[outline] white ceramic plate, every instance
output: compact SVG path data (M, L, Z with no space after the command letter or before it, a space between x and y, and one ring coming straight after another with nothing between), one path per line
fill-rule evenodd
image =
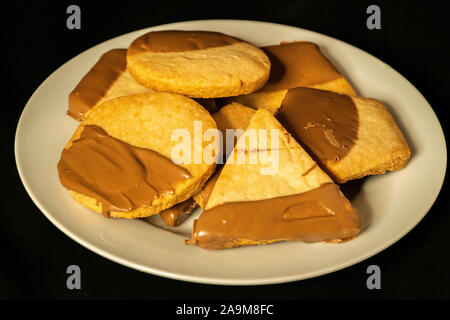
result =
M416 88L395 70L371 55L343 42L314 32L287 26L262 22L227 20L207 20L175 23L133 32L102 43L84 52L63 65L44 81L29 100L21 116L16 132L15 151L17 166L23 183L31 198L48 219L67 235L89 249L111 260L138 270L165 277L195 282L233 285L278 283L308 278L332 272L357 263L383 250L401 238L421 220L433 204L442 186L446 168L446 145L440 124L429 104ZM412 157L406 168L399 171L365 179L360 191L352 201L362 216L363 228L361 235L351 241L339 245L322 243L308 244L297 242L238 248L230 250L210 251L183 244L192 226L193 216L180 227L167 230L158 226L158 216L154 216L155 226L139 219L135 221L107 219L86 209L76 202L59 183L56 167L62 150L79 123L66 115L68 95L82 77L105 51L115 48L126 48L135 38L148 31L162 29L208 30L224 32L252 42L260 46L276 44L282 41L304 40L316 42L362 96L377 98L386 104L402 130L412 150Z

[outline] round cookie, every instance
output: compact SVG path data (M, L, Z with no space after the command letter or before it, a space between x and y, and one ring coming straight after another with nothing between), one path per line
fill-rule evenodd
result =
M108 217L123 218L140 218L155 214L187 199L200 190L215 169L215 162L209 163L203 161L186 161L176 164L171 160L173 151L180 143L180 139L174 138L174 131L181 130L195 139L194 122L201 123L202 132L216 128L213 118L202 106L190 98L170 93L151 92L144 94L120 97L108 101L92 109L79 126L63 151L58 167L60 180L76 200L85 206ZM202 141L201 144L190 143L188 147L192 156L200 151L205 153L205 148L212 143ZM89 130L90 136L85 135ZM100 172L105 168L105 173Z
M132 75L138 82L147 87L158 91L178 93L195 98L215 98L235 96L254 92L263 86L268 79L270 71L270 60L262 50L243 40L220 33L203 31L153 31L145 34L133 41L127 50L127 62L128 68Z

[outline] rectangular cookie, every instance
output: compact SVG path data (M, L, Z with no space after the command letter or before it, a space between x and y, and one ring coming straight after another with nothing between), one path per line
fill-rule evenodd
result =
M288 91L277 113L276 117L293 136L315 159L322 168L338 183L342 183L369 175L382 174L386 172L401 169L406 165L411 153L408 145L403 135L386 107L380 102L375 99L344 95L328 91L298 87Z
M288 89L301 86L326 90L351 95L356 95L355 91L347 80L327 58L320 50L319 46L315 43L303 41L297 41L295 42L289 42L262 48L268 56L271 62L271 73L268 82L259 90L250 94L233 97L226 100L229 102L234 101L253 108L264 108L275 114L286 94Z

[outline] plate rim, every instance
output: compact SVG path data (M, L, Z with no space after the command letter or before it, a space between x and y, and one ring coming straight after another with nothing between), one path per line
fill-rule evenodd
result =
M420 223L436 201L442 189L446 174L447 166L447 149L445 137L441 124L436 114L428 101L418 89L406 78L395 69L368 52L339 39L314 31L298 27L265 21L232 19L203 19L196 20L181 21L152 26L129 32L103 41L79 53L50 73L33 92L22 111L18 121L15 133L14 150L16 167L25 190L34 203L45 217L55 226L67 236L89 250L103 257L121 265L143 272L171 279L205 284L228 285L264 285L291 282L317 277L344 269L367 259L388 248L401 239ZM426 204L427 208L416 222L401 232L397 233L391 240L377 247L358 257L337 265L333 265L318 272L300 273L296 276L283 276L268 278L262 278L246 280L240 279L225 279L210 277L195 276L166 271L158 268L140 265L97 247L67 228L48 212L29 185L23 170L19 153L19 141L25 115L29 110L35 96L42 86L51 79L54 74L79 56L98 47L122 37L156 28L166 28L179 24L200 23L237 23L246 22L260 24L274 25L308 32L340 43L371 57L381 63L388 66L403 80L413 87L426 103L424 106L429 109L434 120L438 125L443 148L444 162L443 171L435 193Z

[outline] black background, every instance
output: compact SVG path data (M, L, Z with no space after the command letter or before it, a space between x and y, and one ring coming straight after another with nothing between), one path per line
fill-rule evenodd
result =
M296 26L325 34L347 42L368 52L386 62L412 82L432 105L448 139L449 77L449 38L448 13L438 1L264 1L250 2L229 0L225 2L161 1L99 3L74 1L50 4L42 2L25 3L17 1L4 5L1 10L2 56L2 75L4 79L1 96L1 152L0 157L2 172L0 188L1 209L0 228L0 299L176 299L180 300L201 299L382 299L450 299L450 235L449 189L447 179L438 199L428 214L410 233L389 248L371 258L349 268L316 278L278 285L233 287L195 284L153 276L119 265L91 252L66 236L48 221L32 202L22 185L16 169L14 157L14 134L19 117L27 101L39 84L63 63L87 49L108 39L143 28L166 23L199 19L242 19L266 21ZM366 26L366 7L371 4L379 4L382 14L382 30L368 30ZM79 265L82 271L82 290L68 290L66 286L66 267L72 264ZM72 3L80 6L82 15L81 30L67 30L66 25L66 7ZM372 263L381 267L382 290L368 290L366 286L366 268Z

